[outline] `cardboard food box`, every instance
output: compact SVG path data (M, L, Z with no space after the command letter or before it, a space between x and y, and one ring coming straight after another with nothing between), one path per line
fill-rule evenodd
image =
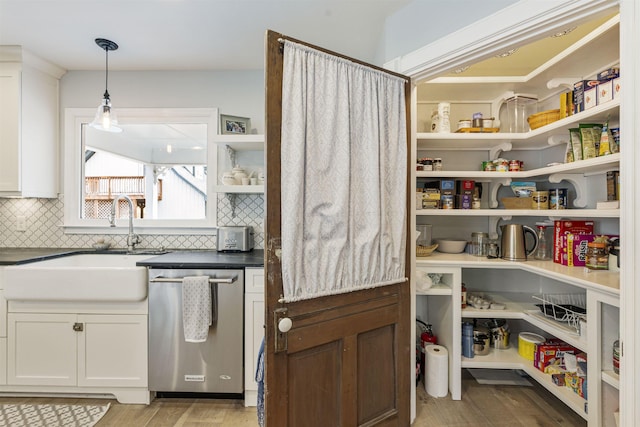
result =
M597 87L597 106L613 100L613 80L609 80L600 83Z
M472 195L470 194L462 194L456 196L455 207L457 209L471 209L472 199Z
M586 93L589 89L594 90L600 82L599 80L582 80L575 83L574 82L573 95L574 114L581 112L587 109L586 104ZM592 102L595 107L596 97L595 91L590 98L590 102Z
M565 385L572 390L582 398L587 399L587 378L582 376L578 376L576 373L568 372L565 375Z
M561 264L563 253L566 254L566 234L593 234L594 228L594 221L590 220L556 220L554 223L553 252L553 262Z
M590 109L598 105L598 85L584 89L584 110Z
M620 71L619 67L613 67L602 71L597 75L597 79L601 81L605 81L614 79L619 77L620 75Z
M613 99L618 99L620 95L621 89L620 78L618 77L613 80Z
M456 183L456 194L461 195L473 195L475 187L475 181L471 180L457 180Z
M455 192L456 188L455 184L455 180L452 180L444 179L440 181L440 189L441 195L452 195L456 194Z
M541 371L546 373L551 365L555 368L564 366L564 354L575 354L579 351L566 343L545 343L537 346L538 359L536 368Z

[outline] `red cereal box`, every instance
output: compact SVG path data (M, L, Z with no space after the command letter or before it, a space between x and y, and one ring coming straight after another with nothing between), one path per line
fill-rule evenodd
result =
M554 223L554 235L553 242L554 252L553 261L556 263L562 264L562 260L563 252L566 256L566 234L593 234L594 225L594 221L588 220L556 220Z

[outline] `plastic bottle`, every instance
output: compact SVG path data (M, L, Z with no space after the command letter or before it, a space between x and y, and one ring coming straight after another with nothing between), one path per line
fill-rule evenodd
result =
M468 322L462 323L462 355L467 358L474 358L473 335L473 324Z
M545 231L548 224L544 222L539 222L535 224L538 229L538 245L535 253L534 254L534 258L538 260L550 260L550 248L547 240Z
M467 292L466 285L463 283L462 282L461 289L461 307L462 309L466 308L467 304Z

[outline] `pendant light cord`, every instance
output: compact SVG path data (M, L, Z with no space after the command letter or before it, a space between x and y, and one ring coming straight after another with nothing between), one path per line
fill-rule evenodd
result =
M106 62L105 71L105 89L104 98L109 99L108 86L108 55L109 49L105 47L106 57L105 64Z

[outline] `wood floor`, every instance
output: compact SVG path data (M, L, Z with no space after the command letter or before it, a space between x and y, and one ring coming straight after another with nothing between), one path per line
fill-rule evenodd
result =
M463 401L453 401L449 398L434 398L427 395L421 383L417 390L417 417L413 425L417 427L487 427L491 426L506 427L534 426L538 427L573 426L587 426L585 421L544 389L533 381L531 387L480 385L467 372L463 370ZM0 403L100 404L111 403L111 407L95 427L205 427L250 427L257 427L256 407L244 408L241 401L232 400L186 399L156 399L149 405L122 405L113 400L91 399L8 397L0 397Z

